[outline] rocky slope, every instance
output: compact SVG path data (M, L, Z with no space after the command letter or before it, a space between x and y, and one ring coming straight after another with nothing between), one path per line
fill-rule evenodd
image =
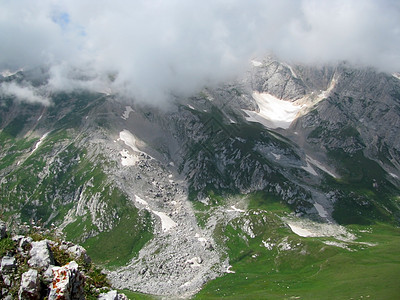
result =
M122 100L116 95L80 91L50 94L53 105L47 107L25 103L1 94L0 206L9 226L40 219L46 226L57 225L71 241L82 243L95 261L109 268L108 276L115 286L151 294L188 297L199 291L205 282L229 273L230 259L226 245L217 234L223 226L238 222L242 231L252 237L253 222L244 214L253 195L262 192L265 199L274 199L288 206L295 215L319 222L347 224L368 224L377 220L397 225L400 219L398 197L400 184L399 155L400 81L393 76L366 69L355 69L347 65L317 67L293 66L269 58L261 61L254 60L247 73L233 82L207 89L187 99L175 98L170 107L163 110ZM24 82L30 80L28 74L20 72L12 76L1 78L1 82Z

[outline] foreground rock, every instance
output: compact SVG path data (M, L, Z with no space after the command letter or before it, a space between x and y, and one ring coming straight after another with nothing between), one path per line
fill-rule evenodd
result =
M52 283L48 300L65 299L85 299L84 289L85 279L81 272L78 269L78 264L74 261L73 261L61 267L56 267L52 268L53 275L53 279Z
M18 294L18 298L21 299L31 299L33 300L40 299L40 281L39 279L37 270L33 269L29 269L28 271L22 274L21 283L21 285Z
M50 240L31 241L33 238L19 235L8 237L6 231L2 236L7 247L0 258L0 299L7 299L34 300L45 299L52 300L61 299L66 300L73 299L77 300L91 298L118 300L127 300L126 296L110 289L106 279L106 275L102 273L91 264L91 260L83 247L69 242L61 241L57 242ZM75 261L81 261L80 265Z

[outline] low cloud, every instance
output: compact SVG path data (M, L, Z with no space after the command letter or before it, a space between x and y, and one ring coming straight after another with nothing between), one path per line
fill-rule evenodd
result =
M157 104L167 101L170 94L187 95L205 86L230 79L245 70L250 59L272 53L285 60L297 63L312 64L334 63L345 60L358 65L375 67L383 71L400 71L400 4L394 0L287 0L275 1L257 0L251 1L231 0L205 1L117 0L113 1L97 0L66 0L62 1L44 0L39 1L17 0L0 3L0 38L8 43L0 43L0 69L31 68L44 65L50 69L49 88L56 90L86 88L99 91L110 90L140 101Z
M44 93L43 89L34 87L28 83L20 84L13 82L4 82L0 84L0 94L7 96L14 97L16 100L29 103L41 104L47 106L51 104L51 101L47 97L43 95Z

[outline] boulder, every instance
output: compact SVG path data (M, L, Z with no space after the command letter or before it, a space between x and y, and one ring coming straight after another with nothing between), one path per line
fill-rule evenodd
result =
M20 288L18 294L18 299L21 300L36 300L40 299L40 281L39 279L37 270L33 269L29 269L28 271L22 274Z
M86 250L81 246L77 245L74 245L67 248L66 251L75 258L77 259L82 258L85 263L89 264L91 261L90 257L87 254Z
M16 261L15 257L5 256L4 256L1 261L1 265L0 270L2 273L8 273L13 271L16 267Z
M32 247L30 251L30 255L31 257L28 261L28 265L31 267L35 268L46 269L48 268L50 264L54 264L54 260L46 239L38 242L32 242Z
M115 290L111 290L113 291L108 291L110 292L100 294L97 299L100 300L128 300L128 299L124 294L120 294Z
M50 292L48 300L71 299L81 300L85 299L84 289L85 279L78 269L78 265L75 261L71 261L71 262L61 267L55 267L52 269L53 275L53 280L51 284Z

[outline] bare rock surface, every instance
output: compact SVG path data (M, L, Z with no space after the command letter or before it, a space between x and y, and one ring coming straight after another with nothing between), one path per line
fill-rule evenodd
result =
M20 288L18 294L18 298L21 300L33 300L40 299L40 283L37 270L33 269L29 269L28 271L22 274Z
M37 268L46 269L48 268L50 264L54 264L54 260L49 248L48 241L46 240L36 242L32 242L32 247L30 251L30 255L31 257L28 262L29 266Z

